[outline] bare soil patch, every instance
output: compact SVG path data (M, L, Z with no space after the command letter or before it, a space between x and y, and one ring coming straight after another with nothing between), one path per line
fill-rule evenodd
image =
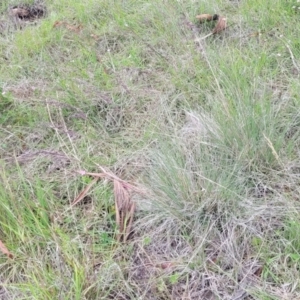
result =
M19 29L22 29L28 25L35 25L37 21L42 18L46 17L47 13L46 7L41 1L37 1L32 4L24 4L20 3L11 7L4 13L2 15L0 19L0 31L2 34L8 31Z

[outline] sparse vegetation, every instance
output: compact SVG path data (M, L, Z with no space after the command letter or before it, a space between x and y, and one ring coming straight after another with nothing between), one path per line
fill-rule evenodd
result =
M300 265L300 174L300 96L299 1L264 0L145 1L71 0L27 1L23 3L5 0L0 2L0 200L0 239L14 257L0 253L0 299L205 299L300 299L299 269ZM215 24L197 22L196 15L217 13L227 18L227 28L218 34L200 39L212 31ZM92 177L83 172L98 173L108 170L120 179L115 189L109 180L92 181ZM130 214L119 215L124 197L130 202ZM10 11L14 7L31 7L32 16L26 17L26 11ZM130 183L144 192L132 194L124 182Z

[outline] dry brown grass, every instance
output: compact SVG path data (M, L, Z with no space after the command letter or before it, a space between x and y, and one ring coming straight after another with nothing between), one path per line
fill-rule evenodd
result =
M136 203L132 201L132 192L144 194L145 192L131 184L121 179L112 173L113 172L108 171L101 166L102 173L93 173L82 171L78 172L82 175L86 175L91 176L94 178L92 182L88 184L85 188L74 200L71 205L74 206L84 199L89 191L95 183L97 183L99 179L106 179L112 181L115 201L115 221L117 225L117 233L116 238L118 242L126 242L129 236L133 232L132 225L133 219L136 206Z

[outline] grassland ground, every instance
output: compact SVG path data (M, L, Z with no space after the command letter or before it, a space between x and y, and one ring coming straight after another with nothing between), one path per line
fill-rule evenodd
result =
M299 1L265 0L142 1L74 0L24 1L2 0L0 6L0 238L14 258L0 255L0 299L175 299L231 299L300 299L299 269L300 265L300 128L300 59L299 25L300 7ZM83 171L97 173L105 170L144 192L130 194L130 201L137 204L128 239L123 242L117 239L119 228L117 217L120 208L115 205L116 190L106 177L92 185L92 177L82 175ZM195 17L202 13L219 14L227 18L227 28L222 32L202 40L213 28L213 22L198 24ZM70 205L90 185L89 190L77 205Z

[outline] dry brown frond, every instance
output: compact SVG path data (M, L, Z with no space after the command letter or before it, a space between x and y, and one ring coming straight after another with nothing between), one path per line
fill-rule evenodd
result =
M71 205L72 206L77 204L85 197L87 193L94 184L101 178L105 178L113 182L114 190L115 201L116 217L116 223L118 228L117 241L121 241L125 242L128 238L131 232L131 230L136 204L131 201L131 195L130 191L133 191L137 193L144 194L142 190L127 182L121 179L110 171L108 171L100 166L99 167L104 172L100 173L93 173L82 171L78 171L79 174L93 176L94 180L75 198Z
M197 15L196 18L200 23L202 23L208 21L215 21L219 19L219 15L217 14L212 15L208 14L199 14L201 15Z
M80 202L86 195L90 189L99 179L99 177L95 177L93 181L89 184L86 187L74 200L71 205L73 206Z
M215 27L212 32L214 34L220 33L222 31L226 29L227 25L227 19L225 17L221 16L218 19L218 21Z
M122 183L115 179L114 182L114 194L115 198L116 218L116 222L119 228L118 229L119 231L117 235L117 241L121 241L122 237L124 242L126 241L130 233L134 214L135 207L135 203L132 202L129 191Z
M196 18L200 23L203 23L204 22L213 20L213 15L207 14L199 14L201 15L197 15Z

